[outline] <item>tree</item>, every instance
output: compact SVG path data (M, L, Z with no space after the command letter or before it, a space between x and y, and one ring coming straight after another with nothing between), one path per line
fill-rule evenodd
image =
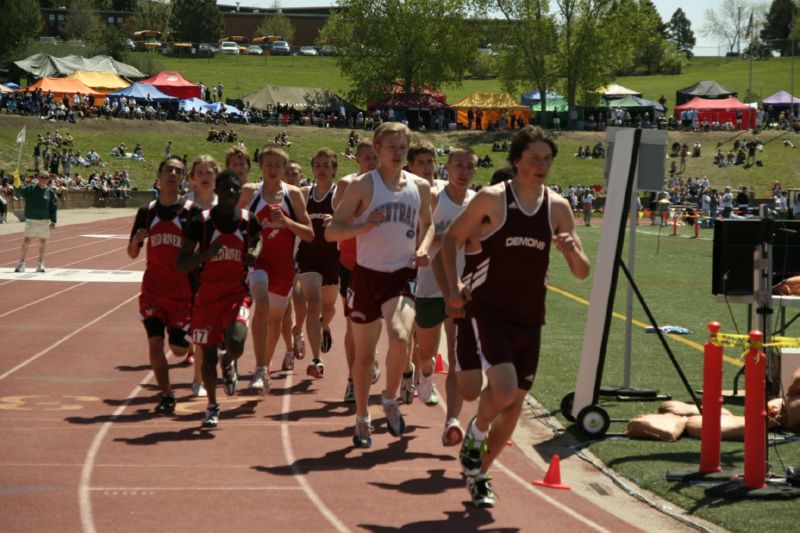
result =
M93 39L98 27L98 19L94 2L91 0L73 0L69 10L65 17L63 29L64 36L69 39L83 39L88 40Z
M546 125L547 93L557 81L557 72L554 66L554 56L556 52L558 38L555 17L549 13L549 0L497 0L498 8L506 20L506 26L500 30L506 38L499 50L497 60L498 76L505 90L515 94L520 88L524 90L534 85L540 93L542 113L537 116L542 127Z
M351 80L350 97L356 101L373 101L389 94L398 81L407 94L427 88L437 90L445 83L460 83L477 53L478 32L466 21L467 11L465 1L454 0L340 0L342 11L331 16L321 33L320 43L336 45L340 53L336 60L342 74Z
M146 30L152 30L159 31L164 35L168 34L171 11L171 4L152 0L137 0L134 9L134 15L127 20L125 24L125 30L128 35L132 35L135 31Z
M782 56L790 55L792 51L790 36L792 25L796 20L800 14L800 6L793 0L773 0L766 17L764 28L760 33L761 39L768 42L771 48L780 51Z
M170 24L175 35L176 40L181 41L198 43L203 42L217 42L221 37L224 29L222 14L217 5L215 0L173 0Z
M119 29L112 26L107 26L103 25L96 31L92 40L99 50L119 61L123 60L126 52L125 39L124 34Z
M723 0L719 9L706 9L705 14L706 22L700 30L701 35L726 44L729 52L739 52L741 48L741 37L747 30L749 15L752 11L752 6L745 1L735 0Z
M693 54L692 50L696 43L696 39L691 28L691 23L681 8L678 8L673 14L667 26L668 36L669 41L674 44L676 48L688 58L692 58Z
M284 15L280 6L280 2L276 0L272 6L273 13L266 15L263 21L256 31L256 35L265 36L273 35L280 36L285 40L289 42L293 41L295 32L295 28L288 17Z
M4 4L3 15L0 20L0 60L4 61L12 57L14 53L20 50L31 40L41 32L43 24L38 0L5 0Z

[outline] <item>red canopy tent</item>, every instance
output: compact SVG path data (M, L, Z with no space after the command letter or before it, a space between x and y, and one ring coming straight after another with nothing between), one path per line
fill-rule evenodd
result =
M741 111L742 121L740 129L749 129L755 126L756 110L752 107L739 101L736 97L731 97L720 99L707 99L696 97L689 101L675 108L675 115L676 119L680 120L682 111L687 110L696 110L698 113L698 121L706 120L710 122L716 121L721 123L730 122L736 127L737 121L737 116Z
M200 86L187 81L178 72L162 71L155 75L140 82L153 85L163 93L182 99L197 98L202 98Z
M93 95L95 99L95 105L102 105L105 97L103 93L93 90L77 79L61 78L43 77L24 90L30 92L40 89L43 95L51 92L56 98L60 98L65 95L69 96L71 106L71 98L74 94L79 93L84 96L89 95Z

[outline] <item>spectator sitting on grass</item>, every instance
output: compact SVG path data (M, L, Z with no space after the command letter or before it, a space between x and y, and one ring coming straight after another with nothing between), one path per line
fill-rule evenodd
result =
M132 154L132 159L140 161L144 160L143 151L141 144L137 143Z

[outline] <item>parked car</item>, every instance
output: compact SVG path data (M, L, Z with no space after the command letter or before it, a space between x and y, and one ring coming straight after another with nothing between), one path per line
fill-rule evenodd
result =
M230 41L223 41L220 45L219 50L221 54L226 55L239 55L240 50L238 45L234 42Z
M315 47L311 46L302 46L299 50L299 55L304 56L316 56L318 53Z
M57 39L55 37L51 36L40 36L39 38L39 42L44 44L57 45L58 43Z
M136 46L134 40L129 38L125 40L125 48L131 51L135 50Z
M250 45L246 48L246 54L251 55L262 55L263 51L261 47L259 45L254 44Z
M218 49L211 44L207 43L201 43L198 47L198 53L202 55L212 55L218 52Z
M319 55L324 56L335 56L339 55L338 49L333 45L324 45L319 51Z
M277 40L272 43L271 54L274 55L291 55L291 49L288 42L281 40Z

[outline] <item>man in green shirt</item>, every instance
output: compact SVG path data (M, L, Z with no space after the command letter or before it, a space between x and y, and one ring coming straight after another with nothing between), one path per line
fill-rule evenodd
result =
M36 272L45 272L44 261L46 242L50 235L50 230L55 228L57 218L57 196L55 190L50 185L50 175L46 172L40 172L37 176L37 182L23 186L17 191L17 195L25 199L25 229L20 261L14 272L20 273L25 271L25 260L29 245L35 239L39 239L39 259Z

